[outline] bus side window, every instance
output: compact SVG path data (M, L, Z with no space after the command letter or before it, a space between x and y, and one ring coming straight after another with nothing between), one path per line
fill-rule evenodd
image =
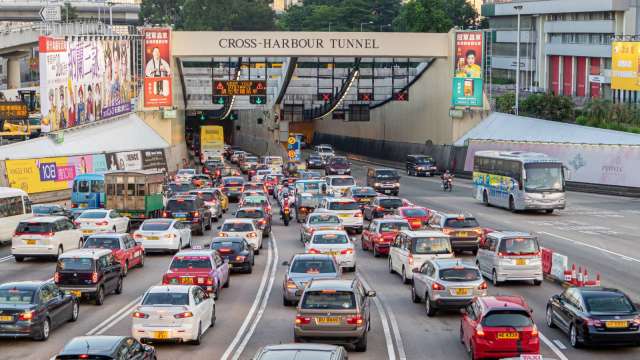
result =
M104 192L104 181L100 180L92 180L91 183L91 192L94 193L100 193Z
M32 211L31 207L32 203L29 197L26 196L22 198L22 199L24 203L24 213L27 214L32 212Z

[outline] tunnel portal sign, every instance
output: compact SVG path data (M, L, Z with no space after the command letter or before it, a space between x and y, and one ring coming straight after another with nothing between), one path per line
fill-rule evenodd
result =
M247 96L266 95L266 88L267 86L266 81L241 81L232 80L228 81L214 81L213 88L213 96L241 96L245 95Z

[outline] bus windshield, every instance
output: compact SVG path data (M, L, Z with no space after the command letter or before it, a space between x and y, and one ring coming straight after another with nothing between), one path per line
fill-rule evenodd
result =
M553 191L559 192L564 191L563 180L563 174L561 164L555 163L532 163L530 164L525 164L526 175L525 184L525 190L530 192Z

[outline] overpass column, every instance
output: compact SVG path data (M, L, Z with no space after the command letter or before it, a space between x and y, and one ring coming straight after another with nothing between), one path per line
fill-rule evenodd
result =
M20 66L19 57L11 56L13 57L8 57L7 66L7 89L18 89L21 85L20 70Z

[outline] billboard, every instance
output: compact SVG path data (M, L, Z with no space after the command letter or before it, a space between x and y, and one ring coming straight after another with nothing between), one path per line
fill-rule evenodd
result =
M106 38L61 38L42 36L39 38L42 132L49 132L85 124L130 112L132 110L131 101L134 94L134 85L132 80L131 53L131 44L129 40Z
M19 188L29 193L35 193L64 190L71 188L76 175L88 173L103 173L109 170L167 170L164 149L150 149L152 150L132 151L102 154L84 155L64 157L56 157L16 160L6 160L5 163L7 176L10 187Z
M455 33L455 61L453 82L452 106L476 107L483 107L483 101L483 31L461 31Z
M640 146L626 145L602 145L554 143L518 142L504 141L469 140L465 165L465 171L473 171L473 158L476 151L487 150L524 151L543 153L560 160L570 171L569 181L575 182L634 187L640 187Z
M144 82L144 107L168 107L172 106L172 84L171 61L171 30L168 28L147 28L143 30L144 46L144 61L145 65Z
M623 90L640 91L640 76L638 67L640 64L640 42L621 42L617 41L612 43L612 57L611 88L615 90Z

